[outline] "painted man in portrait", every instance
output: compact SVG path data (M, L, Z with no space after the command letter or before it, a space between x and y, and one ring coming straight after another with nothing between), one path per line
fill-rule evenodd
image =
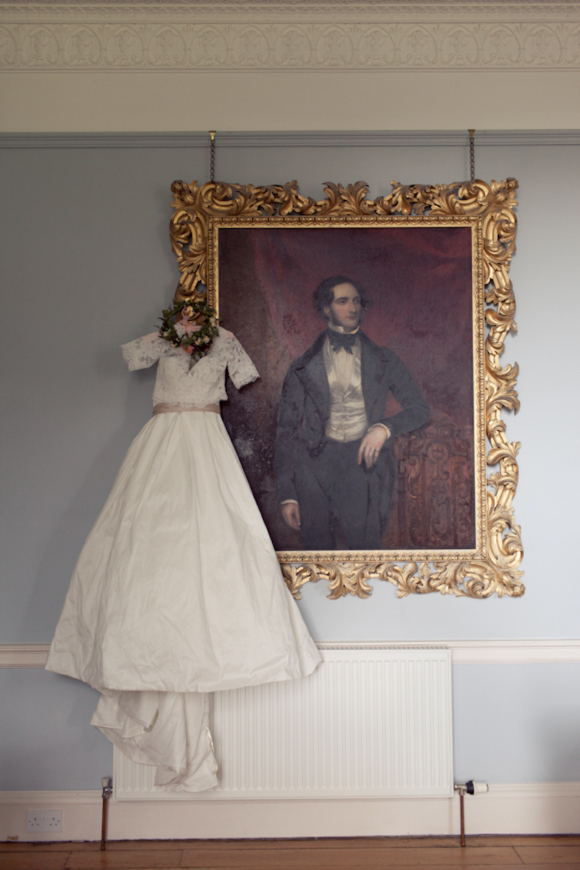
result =
M361 290L347 277L336 276L322 281L314 293L314 305L328 325L307 351L290 365L284 383L279 407L275 463L278 496L283 517L287 525L301 533L304 548L311 550L347 550L380 549L389 514L396 474L396 463L393 446L394 437L418 428L430 419L429 408L407 368L392 350L375 344L360 328L362 316L368 302ZM402 410L386 417L386 403L391 392Z

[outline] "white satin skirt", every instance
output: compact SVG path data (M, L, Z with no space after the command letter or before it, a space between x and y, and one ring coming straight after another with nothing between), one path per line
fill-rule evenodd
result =
M92 721L131 758L157 766L157 785L173 789L200 790L217 785L206 693L308 676L318 665L321 658L283 581L277 557L231 441L218 413L193 411L158 414L149 421L131 445L105 505L86 542L76 566L48 658L47 669L85 681L103 694Z

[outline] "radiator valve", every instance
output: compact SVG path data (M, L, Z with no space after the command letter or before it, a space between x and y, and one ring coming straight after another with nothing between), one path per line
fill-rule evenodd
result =
M471 780L463 784L455 784L454 789L460 793L472 795L487 793L489 790L488 784L484 782L476 782Z

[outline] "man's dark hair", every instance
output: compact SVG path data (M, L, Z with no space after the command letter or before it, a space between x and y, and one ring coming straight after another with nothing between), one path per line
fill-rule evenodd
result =
M319 284L314 292L313 297L314 304L318 313L325 318L324 308L330 305L334 299L334 289L337 285L348 283L355 287L360 297L361 303L361 307L364 311L369 305L369 301L362 288L349 278L344 276L333 276L324 280Z

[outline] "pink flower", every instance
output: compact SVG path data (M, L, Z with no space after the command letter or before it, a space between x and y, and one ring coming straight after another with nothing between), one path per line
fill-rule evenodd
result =
M201 325L199 325L183 316L176 326L176 330L178 334L185 335L189 336L197 332L201 329Z

